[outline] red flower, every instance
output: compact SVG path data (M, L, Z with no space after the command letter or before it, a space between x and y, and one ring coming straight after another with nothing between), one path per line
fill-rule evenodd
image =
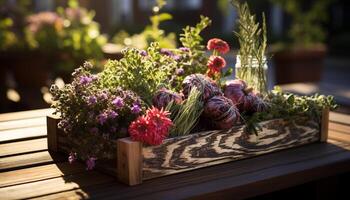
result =
M161 144L168 135L170 128L173 124L170 118L168 117L170 113L166 111L160 110L154 107L150 108L152 109L147 110L145 115L139 117L129 125L129 133L132 139L133 140L143 142L150 145L157 145Z
M210 74L219 73L221 69L222 69L226 66L226 62L225 59L220 56L216 56L212 55L211 57L210 55L207 65L209 69Z
M210 50L215 50L223 54L226 54L230 49L229 45L227 44L228 43L222 40L217 38L212 38L214 39L210 39L207 44L207 49Z

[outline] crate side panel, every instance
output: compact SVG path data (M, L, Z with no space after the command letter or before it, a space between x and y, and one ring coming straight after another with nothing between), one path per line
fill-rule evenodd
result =
M243 126L238 126L226 131L212 131L190 135L182 137L167 139L162 145L143 147L143 178L144 180L186 171L236 160L243 159L276 151L312 143L320 140L320 125L312 121L304 122L303 124L291 123L281 119L277 119L261 123L262 130L258 136L244 133Z

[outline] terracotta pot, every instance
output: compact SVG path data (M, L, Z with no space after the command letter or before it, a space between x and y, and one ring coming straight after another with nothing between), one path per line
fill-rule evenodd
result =
M316 82L320 81L322 75L323 67L323 63L327 52L326 48L316 48L314 49L295 49L279 51L274 53L273 58L275 66L275 76L276 84L281 84L299 82Z

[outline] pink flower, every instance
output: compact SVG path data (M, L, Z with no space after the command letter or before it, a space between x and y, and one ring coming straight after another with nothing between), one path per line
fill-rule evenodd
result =
M132 139L133 140L142 142L151 145L157 145L161 144L168 134L170 128L173 124L170 118L168 117L170 113L166 111L160 110L154 107L150 108L152 109L147 110L146 114L137 118L137 119L130 124L129 129L129 133Z
M215 50L223 54L226 54L230 49L229 45L227 44L228 43L222 40L217 38L212 38L214 39L210 39L207 44L207 49L210 50Z
M220 56L216 56L212 55L211 57L210 55L207 65L209 69L210 73L219 73L221 70L222 69L226 66L226 62L225 59Z

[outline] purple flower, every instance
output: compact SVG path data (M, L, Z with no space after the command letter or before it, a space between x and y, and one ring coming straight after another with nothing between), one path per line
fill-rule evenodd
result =
M171 51L167 49L161 49L160 52L162 54L170 57L174 59L175 60L179 60L181 57L180 56L175 54Z
M124 106L124 102L122 98L121 97L117 97L111 102L118 108L120 108Z
M182 58L180 57L182 56L177 55L173 55L172 58L177 61Z
M145 50L140 50L140 55L145 56L149 55L148 54Z
M79 83L83 85L85 85L91 83L93 80L93 78L89 76L81 76L80 79Z
M94 162L98 159L97 158L92 156L93 157L89 157L86 161L87 168L85 169L90 170L91 170L95 167L96 163Z
M166 49L162 48L160 51L161 54L166 55L172 57L174 56L174 53L168 49Z
M68 160L71 165L77 158L77 154L72 152L69 154Z
M108 116L108 118L114 119L115 118L118 116L118 113L112 110L107 112Z
M98 128L94 127L90 129L90 133L94 135L97 135L99 131Z
M97 118L98 121L100 125L102 125L107 121L108 117L106 113L102 113L98 115Z
M184 69L182 68L178 68L180 69L176 69L175 74L176 72L176 75L180 76L184 74Z
M97 98L94 96L89 96L88 101L88 105L92 105L96 103L97 102Z
M189 48L185 47L181 47L178 49L184 52L189 52L191 50Z
M132 113L137 114L141 112L141 107L137 104L133 104L132 108L131 106L131 111Z
M100 93L99 92L98 97L99 99L104 100L108 99L108 96L106 92L105 91Z

